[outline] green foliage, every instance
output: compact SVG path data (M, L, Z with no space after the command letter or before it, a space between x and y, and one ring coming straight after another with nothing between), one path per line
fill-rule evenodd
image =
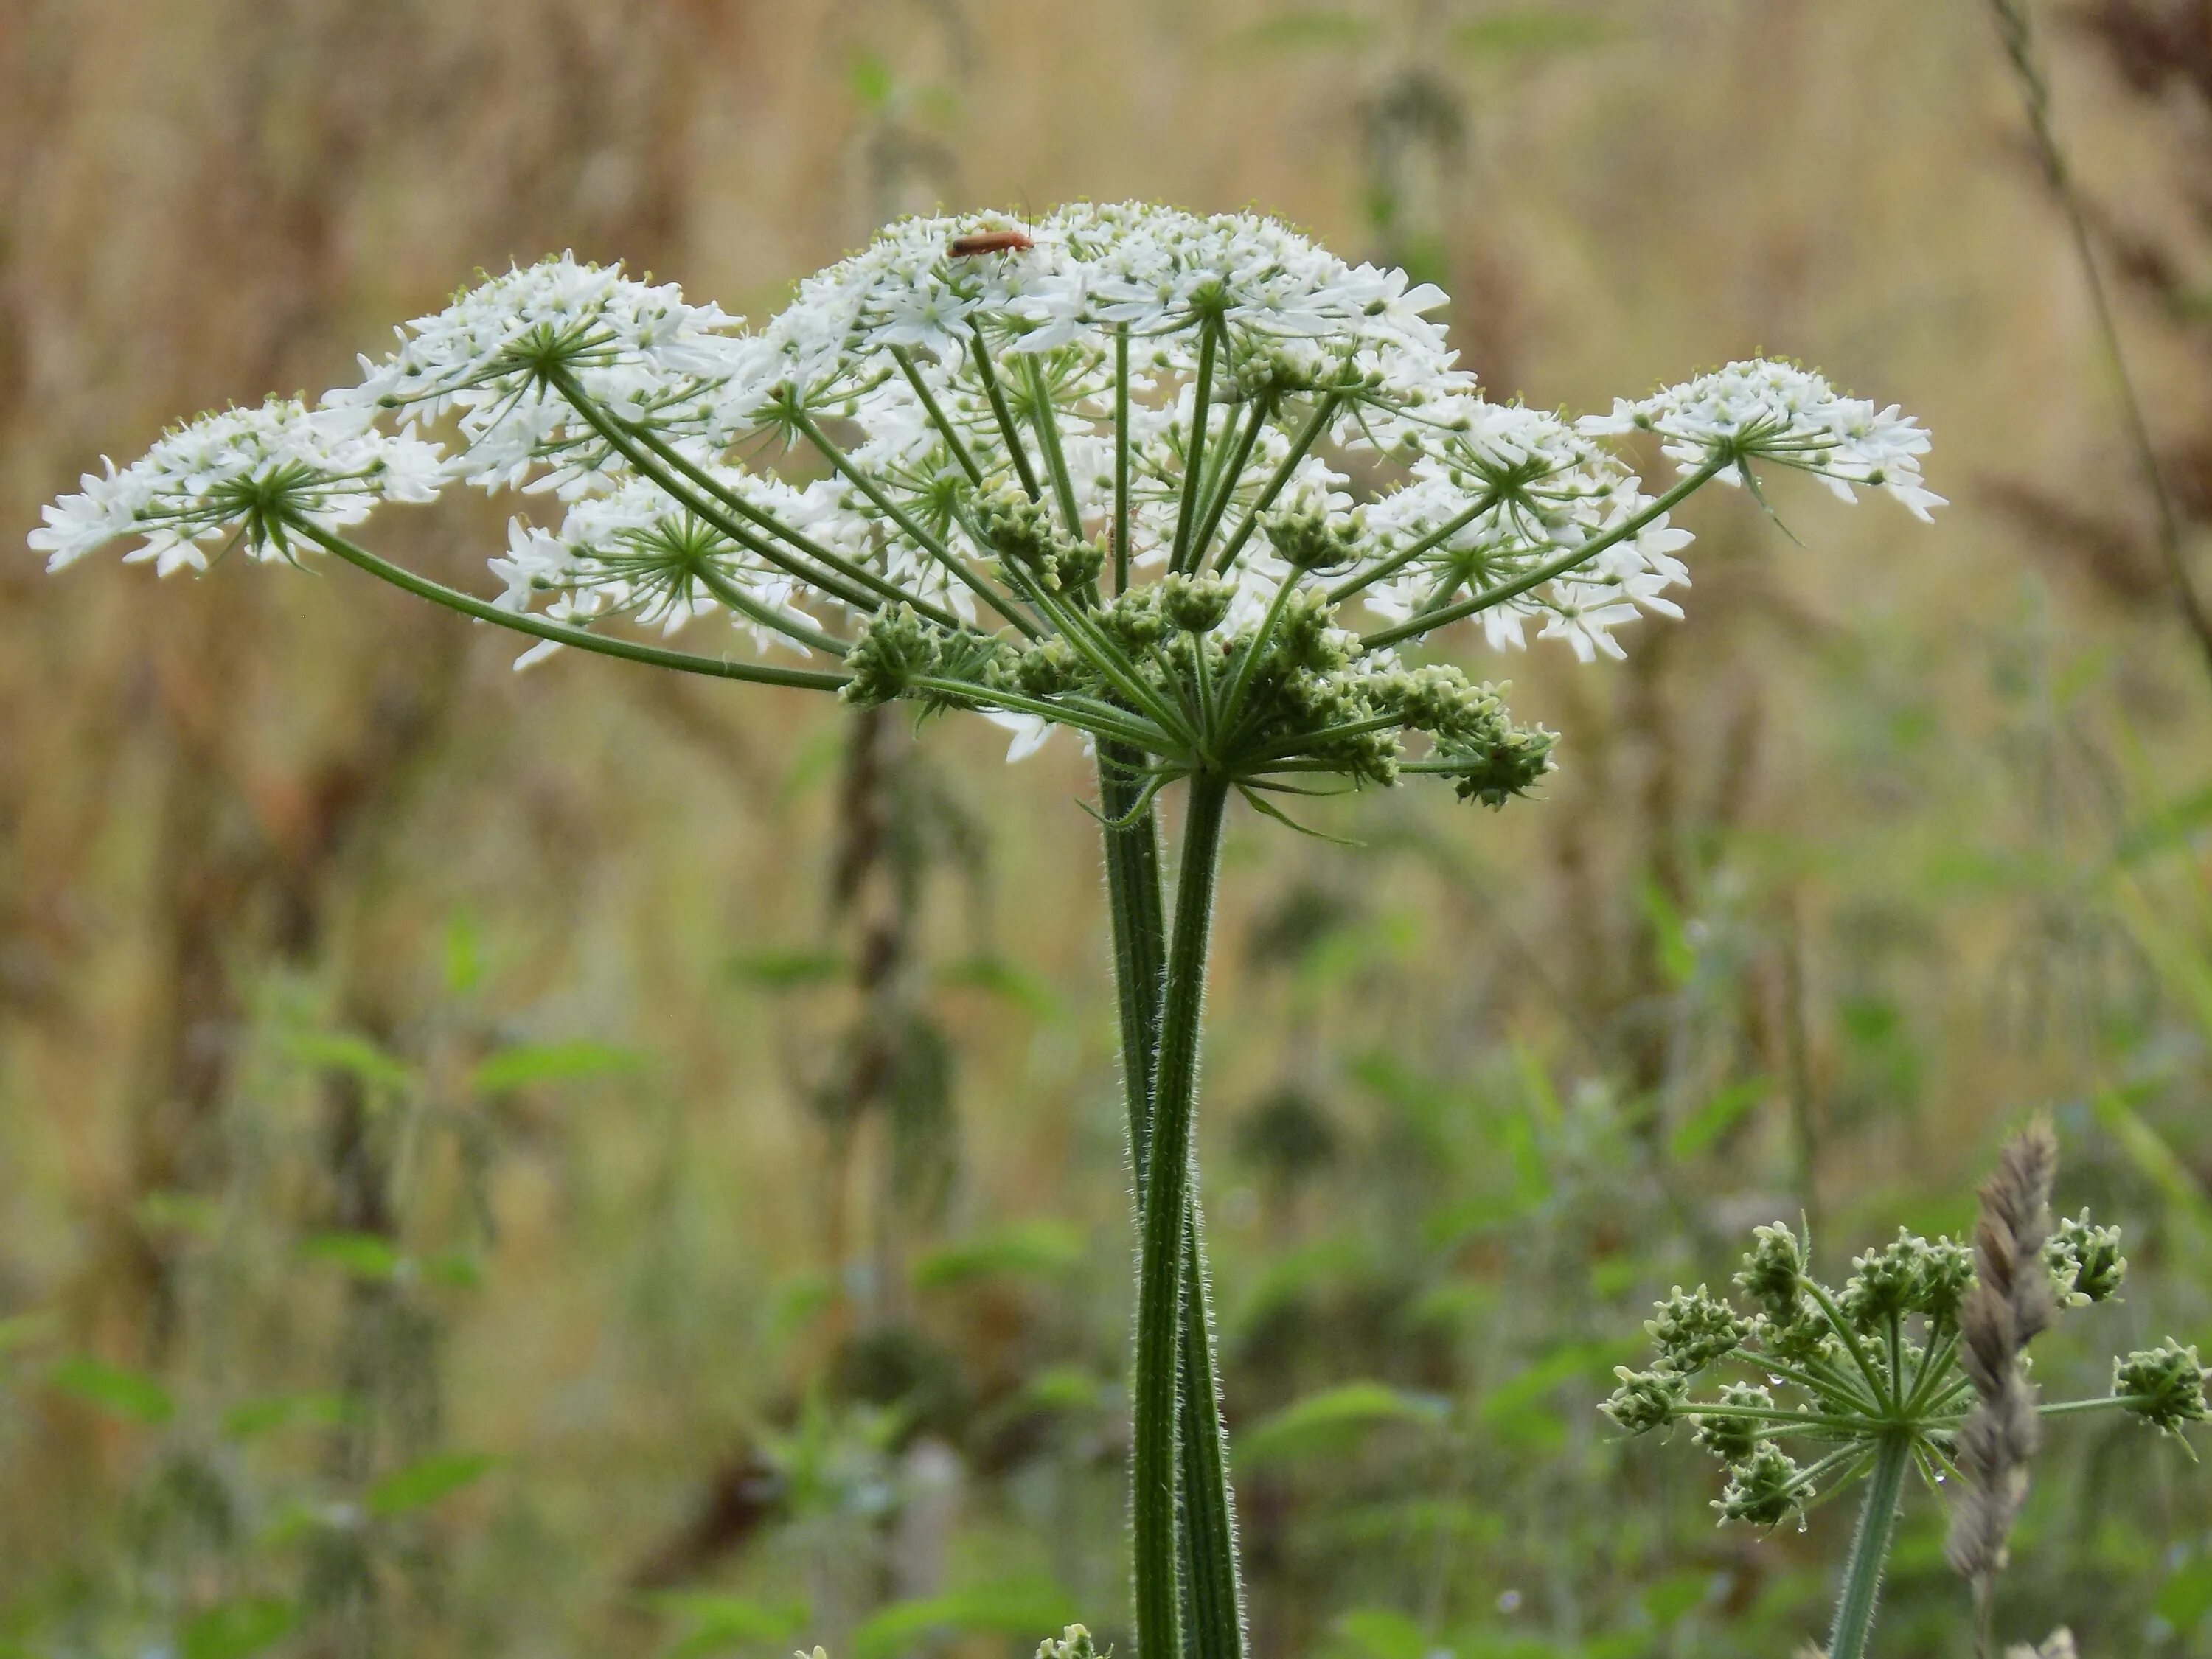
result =
M1075 1616L1067 1592L1047 1579L1012 1577L888 1606L867 1620L853 1633L850 1650L854 1659L891 1659L922 1641L955 1635L983 1635L1027 1638L1039 1630L1069 1626Z
M1443 1421L1446 1402L1371 1382L1348 1382L1299 1400L1246 1430L1237 1441L1239 1459L1254 1468L1340 1452L1358 1444L1376 1430L1393 1425L1434 1426Z

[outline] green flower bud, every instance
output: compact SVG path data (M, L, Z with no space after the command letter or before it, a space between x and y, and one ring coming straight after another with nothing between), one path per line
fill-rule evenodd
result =
M1020 691L1033 696L1049 696L1073 690L1088 678L1088 665L1065 637L1050 636L1022 653L1013 672L1014 684Z
M1009 485L977 494L971 511L976 531L982 540L1004 559L1028 568L1040 565L1052 550L1054 538L1049 514L1042 502L1033 501L1020 489Z
M1261 528L1278 554L1298 570L1319 571L1344 567L1356 559L1357 550L1349 526L1330 520L1324 500L1316 493L1312 493L1261 519Z
M1096 1650L1091 1635L1084 1626L1078 1624L1066 1626L1060 1639L1046 1638L1036 1650L1036 1659L1097 1659Z
M1667 1425L1675 1419L1686 1391L1686 1379L1664 1369L1639 1372L1619 1366L1614 1372L1623 1385L1599 1408L1627 1433L1639 1435Z
M1871 1333L1884 1325L1889 1318L1915 1310L1920 1301L1929 1248L1926 1241L1901 1229L1896 1240L1881 1250L1864 1253L1853 1260L1854 1273L1846 1284L1838 1302L1847 1318L1862 1332Z
M1842 1346L1817 1306L1807 1299L1780 1321L1762 1314L1755 1323L1754 1333L1759 1346L1784 1363L1801 1366L1814 1360L1841 1358Z
M1723 1521L1737 1521L1771 1528L1778 1525L1801 1505L1803 1495L1794 1488L1799 1470L1796 1463L1771 1443L1761 1443L1749 1457L1736 1465L1721 1498L1714 1503Z
M902 603L895 611L880 611L862 623L843 664L854 678L839 693L841 700L858 708L878 707L904 695L915 676L933 672L939 653L941 630L919 616L910 605Z
M1172 628L1161 611L1159 586L1148 585L1118 594L1113 604L1097 615L1100 628L1133 655L1141 655L1168 635Z
M1213 578L1170 574L1158 584L1160 612L1173 629L1196 635L1211 632L1224 618L1237 591L1232 584Z
M2087 1209L2078 1218L2063 1222L2045 1244L2044 1258L2061 1303L2079 1307L2114 1298L2124 1277L2128 1262L2119 1253L2120 1234L2118 1227L2093 1225Z
M1735 1416L1709 1416L1692 1413L1693 1436L1698 1445L1724 1462L1735 1464L1752 1457L1759 1443L1772 1431L1758 1419ZM1718 1401L1722 1405L1771 1409L1774 1403L1771 1391L1761 1386L1735 1383L1723 1387Z
M1954 1320L1966 1292L1973 1280L1973 1259L1970 1249L1943 1236L1926 1246L1921 1284L1916 1306L1935 1321Z
M1664 1367L1686 1377L1737 1350L1750 1331L1747 1323L1727 1304L1710 1295L1702 1283L1695 1292L1685 1292L1678 1285L1667 1300L1656 1304L1658 1316L1645 1324L1659 1347Z
M1753 1249L1743 1257L1743 1268L1735 1277L1735 1283L1779 1323L1793 1320L1799 1305L1803 1257L1799 1240L1790 1229L1778 1225L1762 1225L1754 1230Z
M2136 1351L2115 1362L2112 1393L2126 1399L2125 1408L2161 1430L2178 1433L2185 1425L2205 1420L2208 1415L2205 1394L2208 1375L2193 1345L2185 1348L2170 1340L2157 1348Z

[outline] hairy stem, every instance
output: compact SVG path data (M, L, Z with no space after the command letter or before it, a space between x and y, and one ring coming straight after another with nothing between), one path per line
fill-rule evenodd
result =
M1194 1192L1184 1231L1184 1300L1176 1400L1181 1508L1179 1558L1190 1649L1200 1659L1243 1659L1242 1591L1235 1550L1233 1498L1226 1471L1226 1436L1221 1419L1211 1310L1211 1290L1204 1267L1201 1218ZM1102 744L1098 770L1111 915L1132 1163L1139 1216L1143 1213L1166 945L1156 815L1149 806L1139 813L1141 752Z
M1176 1519L1177 1352L1183 1319L1183 1261L1188 1232L1193 1138L1200 1023L1215 880L1229 783L1217 773L1201 771L1190 781L1173 929L1163 982L1158 1050L1146 1164L1133 1385L1133 1503L1137 1645L1146 1659L1164 1659L1182 1653Z
M1912 1461L1913 1437L1908 1430L1889 1431L1879 1446L1840 1592L1827 1650L1829 1659L1863 1659L1875 1620L1882 1575L1893 1537L1905 1478Z
M302 520L294 522L291 528L352 565L403 590L458 612L524 634L610 656L707 676L821 690L838 690L851 679L845 673L788 668L696 655L591 632L531 614L510 611L395 565L343 537Z

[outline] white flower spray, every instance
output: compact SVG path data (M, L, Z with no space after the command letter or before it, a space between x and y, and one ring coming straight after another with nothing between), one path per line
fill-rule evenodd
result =
M1768 466L1809 471L1847 499L1869 488L1928 518L1920 428L1788 364L1746 362L1581 422L1485 398L1433 317L1446 296L1396 270L1348 264L1278 222L1250 214L1202 217L1158 206L1071 204L1031 224L998 216L908 219L801 285L789 307L757 330L677 291L562 257L490 279L401 330L397 349L312 410L290 402L204 416L52 507L32 543L58 567L132 537L165 574L235 543L263 560L324 551L462 613L534 636L523 664L566 645L718 677L838 691L848 702L975 711L1012 731L1013 759L1068 726L1097 760L1140 1216L1132 1503L1139 1652L1241 1659L1245 1644L1192 1161L1199 1030L1218 837L1231 793L1280 818L1279 799L1434 774L1491 806L1529 790L1552 766L1552 734L1515 724L1496 686L1445 660L1406 659L1455 623L1474 618L1492 650L1557 639L1585 660L1623 654L1617 633L1646 613L1678 617L1689 535L1670 515L1713 478L1754 489ZM524 496L488 600L405 571L347 536L383 501L422 501L458 483ZM1152 802L1175 782L1188 784L1170 933ZM1679 476L1653 494L1609 440L1655 433ZM680 650L609 630L618 621L695 641L720 612L735 649Z

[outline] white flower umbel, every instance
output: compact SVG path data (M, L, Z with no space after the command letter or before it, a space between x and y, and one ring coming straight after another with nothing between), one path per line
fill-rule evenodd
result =
M296 400L272 398L257 409L228 409L198 417L167 433L144 456L118 471L109 461L103 473L84 475L80 489L44 509L45 526L28 537L30 547L48 556L47 568L57 571L118 538L141 538L125 562L152 562L163 576L180 568L206 568L210 544L240 544L254 558L291 558L301 525L335 530L361 523L381 501L425 501L434 498L443 478L439 447L410 434L387 435L372 428L366 415L343 410L310 410Z
M1552 734L1515 724L1498 688L1427 653L1455 622L1479 618L1492 647L1557 638L1585 659L1622 654L1617 632L1640 615L1674 616L1688 575L1674 509L1715 477L1753 485L1768 464L1812 471L1845 495L1868 485L1928 516L1919 428L1784 364L1742 363L1583 422L1484 398L1434 316L1444 295L1395 271L1349 264L1271 219L1079 204L1030 222L996 216L907 220L800 286L788 307L755 331L677 292L562 257L492 279L403 331L398 349L313 414L292 404L200 422L57 506L33 542L59 565L125 533L167 568L226 535L266 556L309 543L410 592L536 639L696 673L836 691L849 704L976 712L1009 732L1015 760L1066 726L1095 745L1143 1227L1132 1415L1137 1651L1242 1659L1243 1634L1194 1192L1191 1129L1212 885L1230 794L1279 818L1278 799L1431 774L1492 807L1532 789L1551 768ZM492 600L447 588L385 560L344 534L380 500L427 497L446 477L525 492ZM1170 942L1152 802L1176 781L1188 784ZM617 632L625 623L699 639L696 619L720 610L750 653L692 653ZM1682 476L1653 494L1606 439L1655 432ZM450 467L417 432L435 429L457 447Z
M1687 473L1723 459L1717 476L1727 483L1742 482L1746 463L1765 460L1821 477L1844 501L1856 500L1854 486L1880 488L1924 522L1946 499L1925 489L1918 459L1929 447L1928 434L1893 404L1881 409L1869 401L1837 395L1822 376L1780 362L1740 361L1636 403L1618 399L1610 415L1585 416L1580 424L1583 433L1610 435L1646 429L1662 436L1665 453Z

